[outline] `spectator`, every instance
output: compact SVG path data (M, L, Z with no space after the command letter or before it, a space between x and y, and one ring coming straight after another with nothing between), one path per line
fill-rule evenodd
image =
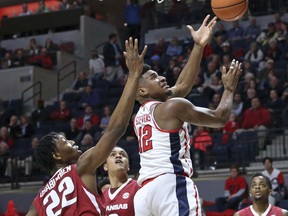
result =
M50 11L50 10L47 6L46 8L45 1L46 0L40 0L39 3L38 10L37 8L36 14L41 13L51 12Z
M141 7L138 3L138 0L131 0L131 2L130 4L126 6L124 14L125 23L127 24L128 34L129 37L136 38L140 41L141 23Z
M37 107L36 109L32 111L31 118L32 123L36 125L37 125L38 128L40 126L38 125L42 122L44 122L48 120L49 118L49 114L46 109L44 105L44 101L40 99L39 99L37 103Z
M173 56L179 57L182 53L183 49L181 45L179 45L178 40L176 37L173 37L168 46L166 50L166 53L165 54L170 57L175 57Z
M213 94L212 99L209 104L208 107L211 109L216 110L216 109L218 106L221 100L221 98L222 94L218 92L217 92Z
M237 119L237 115L232 111L231 111L228 122L226 124L223 129L222 145L223 144L227 144L232 136L232 135L239 127L239 125Z
M110 120L111 114L111 110L110 106L104 106L103 109L104 110L104 114L101 119L100 124L100 126L99 126L102 130L104 132L108 125Z
M227 37L229 41L234 41L241 40L243 37L244 32L243 28L239 25L239 21L237 20L236 20L232 22L232 27L228 32Z
M46 48L48 52L55 52L59 50L59 48L57 44L55 44L51 38L47 38L45 42L44 48Z
M205 128L200 126L198 126L194 132L194 134L192 140L192 144L194 148L194 159L196 163L195 166L201 169L204 169L207 162L206 157L207 151L209 151L213 145L212 138Z
M248 52L245 55L244 59L250 61L253 65L257 67L259 63L263 60L264 54L262 50L258 48L258 46L256 42L251 42L250 44L250 48Z
M53 65L53 63L52 59L49 54L46 48L41 48L40 54L36 55L33 56L29 58L30 65L31 64L37 66L42 67L46 69L52 69Z
M58 121L67 122L70 118L70 110L67 106L66 101L61 100L59 104L59 108L51 113L50 115L50 119L53 121Z
M7 69L12 67L12 57L10 52L6 52L4 57L5 58L1 59L1 69Z
M242 115L243 107L244 103L243 102L241 93L237 92L236 92L234 96L234 98L232 108L232 112L235 113L236 116L239 117Z
M218 28L213 35L214 39L218 39L216 38L221 37L225 40L227 39L227 30L226 30L224 25L223 22L218 22L217 27Z
M267 107L272 117L272 124L273 128L282 128L283 124L283 111L285 107L285 103L283 101L279 96L279 94L275 89L271 89L273 90L270 90L270 99L268 100Z
M92 51L91 52L91 57L89 61L90 77L93 80L100 80L104 78L106 78L105 69L105 65L103 60L99 55L97 51L98 50L94 50Z
M271 116L269 111L265 108L261 106L261 103L259 98L256 97L251 100L251 106L250 108L245 110L241 124L241 128L245 129L249 129L257 131L258 138L259 142L259 149L263 150L266 146L266 136L268 135L268 131L267 130L271 123Z
M41 47L37 44L37 42L35 38L31 38L29 43L29 47L27 49L27 56L31 56L39 54L40 52Z
M27 16L32 14L32 11L28 10L28 6L25 2L23 5L22 3L22 13L19 14L19 16Z
M81 142L86 134L87 134L91 135L93 140L96 142L99 140L102 134L101 132L100 134L99 126L94 124L93 123L91 119L87 119L85 122L83 127L81 131L77 137L75 138L77 143L81 143Z
M159 55L157 56L162 57L166 52L167 47L165 41L164 37L160 37L156 44L155 45L153 49L153 55Z
M75 141L80 132L79 128L77 126L77 119L75 118L71 118L69 125L69 128L64 132L66 136L67 139L69 140L73 140Z
M281 14L279 13L275 13L274 16L275 22L274 23L276 31L278 32L282 29L282 25L283 21L281 19Z
M84 127L84 122L88 121L86 120L91 120L92 124L96 126L99 126L100 120L99 121L99 116L93 113L93 109L91 105L87 105L85 108L84 112L85 112L83 116L78 117L77 121L77 125L79 129L83 129Z
M117 43L117 35L113 33L109 35L109 42L103 47L103 51L104 61L106 69L107 75L107 79L108 81L112 81L115 79L121 79L123 76L123 70L121 65L123 57L122 52L119 45Z
M68 0L62 0L59 6L59 10L66 10L72 7L70 5L68 1Z
M281 50L277 44L277 41L275 40L271 40L273 41L269 41L265 56L267 57L265 58L269 58L272 59L277 62L278 61L279 61L282 55L282 54Z
M9 156L10 148L11 150L14 144L14 141L10 135L7 128L5 127L1 127L0 132L0 156L3 156L1 157L0 158L0 176L1 178L4 177L5 171L6 169L7 159L8 154Z
M100 104L100 98L97 92L94 90L93 89L91 85L87 85L84 89L84 92L82 92L79 100L80 108L83 109L88 105L92 106L94 108Z
M22 135L22 129L19 123L19 120L17 116L16 115L12 115L10 118L10 120L9 124L7 128L9 133L13 139L17 139L21 137Z
M82 92L86 86L87 86L91 83L89 83L89 79L86 77L86 73L84 71L80 71L79 74L76 79L73 83L72 85L72 89L77 91Z
M281 171L273 167L273 159L269 157L265 157L262 162L265 168L265 170L261 172L264 176L268 177L272 185L272 191L270 195L269 196L269 202L271 205L275 205L278 202L283 199L285 195L284 192L284 188L285 182L283 174Z
M245 38L248 42L255 41L260 33L260 26L257 25L257 22L255 17L250 17L249 22L249 27L248 25L244 32L244 40Z
M34 133L34 129L32 124L30 124L30 120L29 117L25 115L21 115L20 118L20 123L22 134L21 132L21 137L24 138L31 138Z
M4 100L3 102L2 98L0 98L0 129L2 126L6 126L9 122L10 117L10 113L6 108L4 104Z
M12 59L12 67L22 67L26 65L27 64L27 60L22 49L18 49L16 52L16 54Z
M232 209L237 210L239 204L243 199L247 197L247 184L245 178L239 174L239 167L234 164L230 166L230 176L225 182L225 186L224 197L220 197L216 199L216 205L219 212L223 212L227 209Z
M267 44L271 41L275 41L277 39L278 35L278 33L276 31L274 23L269 23L268 25L268 29L261 32L257 38L256 41L261 44L262 47L265 48L266 48Z
M91 147L95 146L95 144L93 140L93 137L89 134L85 134L83 137L83 138L80 143L79 147L82 152L84 152L91 148Z

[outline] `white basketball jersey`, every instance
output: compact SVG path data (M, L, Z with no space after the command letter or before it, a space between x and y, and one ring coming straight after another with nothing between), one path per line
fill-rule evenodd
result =
M162 102L155 101L151 101L141 105L134 121L134 126L135 132L138 138L141 168L139 172L138 184L142 185L143 181L153 178L166 173L173 173L179 175L191 176L193 172L192 169L192 162L190 158L190 139L188 131L188 124L185 122L179 130L162 130L157 124L153 115L155 107Z

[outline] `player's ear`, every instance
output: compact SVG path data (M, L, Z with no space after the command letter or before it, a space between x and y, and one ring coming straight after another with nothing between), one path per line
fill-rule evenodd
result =
M108 172L106 171L108 171L107 163L104 163L103 167L104 171Z
M146 89L144 88L139 88L137 94L138 92L138 95L142 97L146 97L148 93Z
M57 160L61 160L62 158L62 156L56 152L57 153L52 153L53 159Z

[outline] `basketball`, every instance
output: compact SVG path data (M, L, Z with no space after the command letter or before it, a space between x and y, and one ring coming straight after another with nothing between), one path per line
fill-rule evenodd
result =
M248 8L248 0L211 0L211 6L213 11L218 18L225 21L232 21L240 19L246 12Z

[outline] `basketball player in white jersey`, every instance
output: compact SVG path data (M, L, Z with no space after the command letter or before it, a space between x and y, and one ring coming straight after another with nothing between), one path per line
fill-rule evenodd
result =
M204 108L196 107L187 100L183 98L189 93L198 74L203 50L210 38L214 27L216 23L216 17L208 23L209 16L207 16L198 30L196 31L190 26L188 26L194 41L194 47L187 63L180 75L174 87L170 88L167 84L165 77L159 75L148 67L144 66L142 75L139 81L139 87L137 92L136 99L140 102L141 106L134 120L134 128L139 141L140 163L141 167L139 175L138 184L143 187L136 194L134 200L135 216L176 216L201 215L201 209L199 197L196 186L190 178L192 174L192 164L189 151L189 136L187 128L188 123L200 126L213 127L223 127L228 119L232 107L233 95L236 88L241 71L241 64L233 60L228 72L224 67L222 70L222 79L224 86L224 90L221 101L216 110L211 110Z

